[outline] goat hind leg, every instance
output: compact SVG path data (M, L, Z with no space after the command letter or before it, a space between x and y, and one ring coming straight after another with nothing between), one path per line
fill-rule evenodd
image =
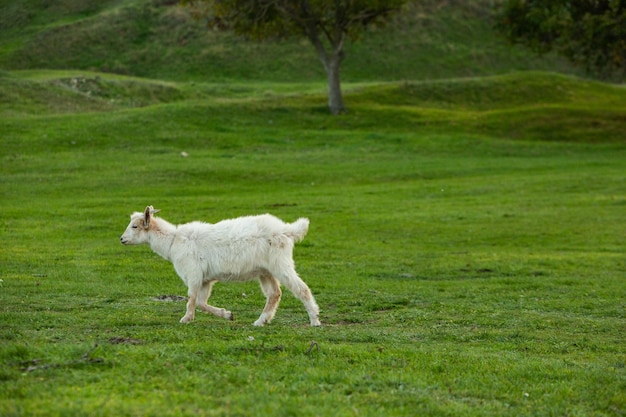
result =
M312 293L307 285L298 275L294 268L290 267L275 275L283 285L285 285L304 305L310 319L311 326L321 326L321 323L319 319L319 308Z
M259 277L261 288L266 298L266 304L259 318L254 323L255 326L262 326L269 323L273 318L280 301L282 294L279 283L269 272L263 272Z

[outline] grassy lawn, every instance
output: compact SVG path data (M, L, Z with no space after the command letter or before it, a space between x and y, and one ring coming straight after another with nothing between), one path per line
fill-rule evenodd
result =
M1 416L25 415L390 416L620 416L626 413L625 282L626 158L626 95L622 88L541 73L427 83L379 83L346 85L349 114L334 118L327 115L322 85L302 92L298 85L253 83L228 86L168 83L86 74L87 83L71 82L76 73L4 73L0 118L0 406ZM291 222L301 215L311 218L310 234L295 249L296 268L318 298L323 328L310 328L304 307L287 290L272 324L263 328L252 327L265 302L257 284L217 284L210 302L234 312L234 322L199 313L190 325L181 325L186 289L169 264L145 247L124 247L118 243L131 213L151 204L162 210L159 215L172 222L205 221L269 212Z

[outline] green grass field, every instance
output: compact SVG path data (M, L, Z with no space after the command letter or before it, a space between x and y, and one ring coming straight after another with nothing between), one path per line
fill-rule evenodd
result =
M544 73L426 83L377 83L348 86L349 114L337 118L326 115L322 86L281 85L252 83L228 86L176 84L84 73L14 72L0 78L4 91L25 99L3 100L1 169L0 415L295 415L620 416L626 411L624 241L626 144L624 140L626 97L622 88ZM150 204L162 210L162 217L177 223L199 219L211 222L240 215L270 212L290 222L303 215L311 219L310 233L294 252L298 270L319 300L323 328L310 328L302 304L286 292L273 324L260 329L252 326L263 305L263 296L255 283L217 285L211 302L234 312L235 322L200 314L192 325L179 325L185 301L160 301L161 296L185 296L186 289L169 264L145 247L124 247L118 243L130 214Z
M491 31L486 6L493 1L449 2L428 1L425 9L414 7L386 28L367 31L360 43L350 44L343 74L347 115L329 116L321 67L306 45L295 40L261 45L205 30L169 0L62 1L0 3L0 416L623 416L626 412L626 94L625 88L570 76L575 72L553 57L537 58L518 48L510 49ZM311 221L309 233L293 252L298 272L311 288L321 308L322 328L310 328L304 307L286 290L274 321L263 329L252 326L265 302L257 283L217 284L209 303L233 311L234 322L198 313L193 324L181 325L187 290L170 265L147 247L123 247L118 241L132 213L153 204L169 222L207 221L270 212L289 222L306 215Z

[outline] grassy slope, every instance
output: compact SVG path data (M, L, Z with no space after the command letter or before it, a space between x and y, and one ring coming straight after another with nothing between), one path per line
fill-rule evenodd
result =
M405 82L346 84L346 102L359 122L377 130L397 129L396 121L401 118L404 126L428 126L442 130L497 134L502 137L589 142L623 142L623 88L554 74L527 72L500 76L427 82ZM320 117L325 110L323 87L315 84L259 83L221 84L165 82L77 71L49 72L24 71L0 75L0 114L8 115L118 110L158 104L196 100L212 103L210 113L230 115L243 108L249 108L260 114L254 117L263 123L277 116L261 114L280 108L296 110L302 119L303 126L310 129L353 125L353 121ZM287 111L280 119L292 117Z
M299 40L265 44L249 43L228 34L207 31L200 22L192 20L186 9L167 4L172 2L139 0L129 1L89 2L66 0L60 6L43 8L42 3L21 1L7 3L0 12L0 68L9 69L45 68L58 69L88 69L172 80L221 81L255 80L287 82L324 81L323 71L310 45ZM387 28L370 31L359 42L347 45L347 58L343 67L343 79L348 82L371 80L431 79L481 75L507 72L513 69L571 69L553 59L538 59L523 49L512 49L494 35L487 10L489 1L458 2L443 2L444 7L437 7L438 1L429 6L409 8Z

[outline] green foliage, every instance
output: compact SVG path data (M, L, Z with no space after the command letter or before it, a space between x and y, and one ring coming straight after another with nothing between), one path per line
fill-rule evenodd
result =
M401 8L409 0L343 0L331 2L322 0L297 1L289 0L201 0L184 2L196 6L195 11L201 15L206 14L210 26L220 28L231 28L237 33L254 38L264 38L294 36L316 37L322 38L332 44L337 42L344 35L356 40L368 25L382 23Z
M66 85L80 73L2 73L3 88L16 98L1 101L0 194L0 415L202 416L431 415L489 416L620 415L626 407L623 332L624 255L623 220L626 147L623 137L625 98L622 88L544 73L524 73L488 78L350 85L347 95L352 111L336 119L325 116L323 87L276 83L225 85L169 83L85 73L81 89ZM163 217L177 223L198 219L213 222L238 215L271 212L286 220L310 216L310 233L294 250L297 269L313 290L322 310L323 328L310 328L300 303L286 291L274 322L262 329L251 326L263 305L261 290L253 283L216 286L211 302L235 312L233 323L203 314L187 327L177 322L186 307L178 297L187 291L169 264L144 247L124 248L118 241L131 213L151 203L160 208ZM58 91L66 91L59 103L52 99ZM16 103L27 94L32 102Z
M500 12L498 28L513 42L521 42L540 52L555 50L575 63L584 67L587 71L596 73L606 78L614 78L623 81L626 74L626 5L620 0L585 1L577 0L510 0L505 2Z

